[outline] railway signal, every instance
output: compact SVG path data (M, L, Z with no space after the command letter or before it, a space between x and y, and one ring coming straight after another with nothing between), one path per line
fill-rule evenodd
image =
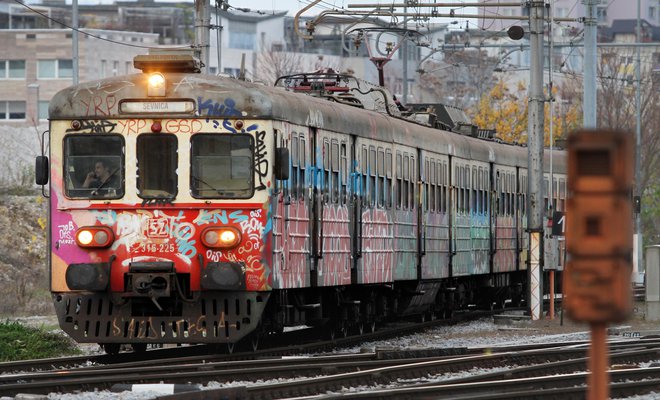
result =
M632 270L632 192L634 156L632 135L619 131L581 130L570 135L568 149L568 183L569 195L566 213L566 246L570 257L564 272L564 306L571 319L591 323L591 344L588 354L588 367L591 372L587 379L589 400L609 399L609 378L607 374L609 364L606 327L607 323L620 321L628 317L632 310L631 274Z
M575 133L569 138L568 161L568 187L571 194L567 202L566 245L570 257L564 276L565 309L572 319L587 322L618 322L628 317L632 309L632 298L630 276L632 269L632 208L631 193L633 178L633 137L623 132L583 130Z

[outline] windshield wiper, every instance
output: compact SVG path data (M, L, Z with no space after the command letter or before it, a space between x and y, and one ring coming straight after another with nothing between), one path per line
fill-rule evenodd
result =
M216 188L212 185L198 177L194 175L191 177L196 181L201 183L207 186L218 194L221 195L225 195L225 192L221 190Z

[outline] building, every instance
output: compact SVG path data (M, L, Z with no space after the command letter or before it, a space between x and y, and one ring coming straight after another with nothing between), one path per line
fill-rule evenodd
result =
M47 118L48 102L56 92L72 84L73 74L72 47L72 32L68 29L0 29L0 40L3 44L3 51L0 57L0 120L12 123L34 125ZM145 54L148 48L158 44L158 35L132 32L85 29L79 33L79 81L95 80L108 76L135 72L132 63L133 57L138 54Z

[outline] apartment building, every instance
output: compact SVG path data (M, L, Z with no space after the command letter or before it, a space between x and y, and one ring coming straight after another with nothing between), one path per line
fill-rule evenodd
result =
M56 92L72 84L73 76L72 44L72 34L70 29L0 29L0 41L3 45L3 51L0 55L0 121L11 123L32 125L47 118L48 102ZM79 81L95 80L108 76L135 72L132 63L134 55L147 53L147 48L158 45L158 34L86 29L79 32Z

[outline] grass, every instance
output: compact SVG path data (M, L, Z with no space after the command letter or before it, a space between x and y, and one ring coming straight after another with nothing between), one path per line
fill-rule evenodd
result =
M68 338L54 333L48 332L43 329L28 327L16 322L0 322L0 362L45 358L79 354L79 350L70 342Z

